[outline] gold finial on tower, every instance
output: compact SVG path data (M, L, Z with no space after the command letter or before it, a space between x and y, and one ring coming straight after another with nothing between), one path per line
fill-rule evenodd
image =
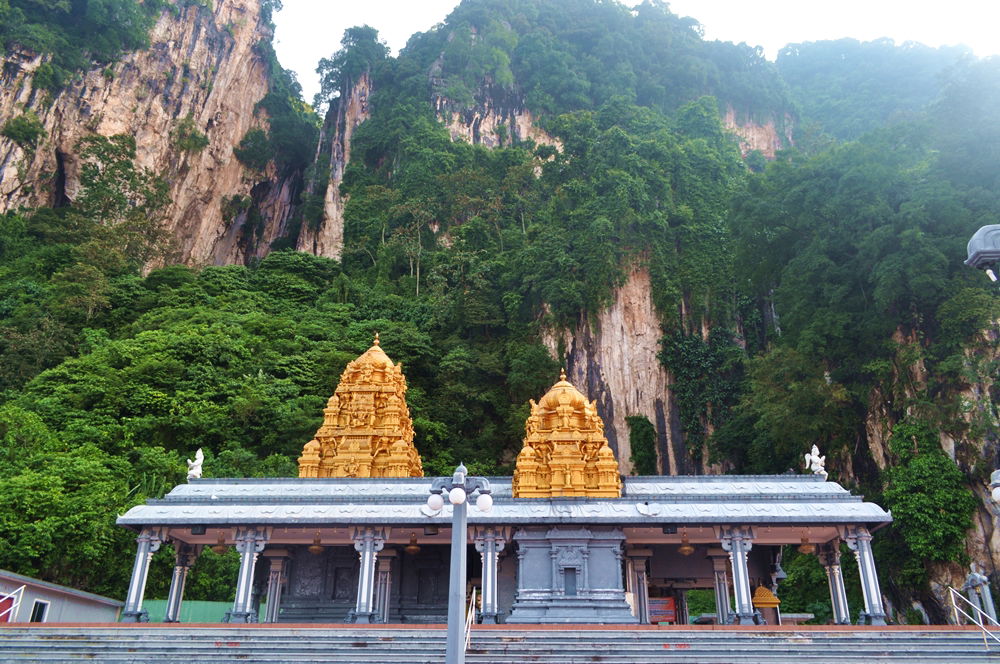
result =
M565 368L564 366L561 370L560 375L560 382L565 382L567 381L567 377Z
M306 444L299 462L299 477L423 477L421 458L413 444L414 431L405 398L407 388L401 365L393 363L380 347L379 336L376 332L372 347L346 366L334 394L324 410L324 420L313 440Z
M557 383L536 403L531 399L531 413L527 421L523 448L518 456L513 482L513 496L518 497L583 496L598 497L621 497L621 482L617 463L604 435L604 424L597 412L596 402L587 400L567 379L564 369Z

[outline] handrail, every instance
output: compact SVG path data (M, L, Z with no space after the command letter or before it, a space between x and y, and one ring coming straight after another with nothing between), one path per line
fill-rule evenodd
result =
M11 606L4 610L0 611L0 619L9 614L10 618L7 622L13 622L13 618L16 618L18 609L22 601L26 585L23 585L18 588L8 593L0 594L0 603L8 599L12 599L12 603Z
M949 586L949 590L956 624L960 623L958 616L960 613L972 623L980 627L983 633L984 647L989 648L987 637L988 636L998 643L1000 643L1000 639L984 625L983 617L995 626L1000 628L1000 622L999 622L973 603L953 587ZM956 597L960 599L971 608L978 619L964 610L960 608L955 600Z
M467 651L470 645L471 639L471 629L475 615L475 609L476 589L474 586L472 590L470 603L466 618L465 639L464 650Z

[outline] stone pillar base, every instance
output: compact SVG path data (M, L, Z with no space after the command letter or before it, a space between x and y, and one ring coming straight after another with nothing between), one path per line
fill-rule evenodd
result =
M357 624L372 624L380 622L378 619L378 615L376 611L360 612L353 610L349 612L345 622Z
M887 624L884 614L871 614L860 611L857 624L861 625L882 626L886 626Z
M149 618L147 610L143 609L139 611L124 611L121 615L119 621L125 623L149 623Z
M247 612L241 611L231 611L227 611L223 619L223 623L257 623L259 622L257 613L251 611Z
M500 624L500 613L480 613L480 624Z
M755 610L753 614L741 614L731 613L727 624L740 625L758 625L767 624L760 612Z

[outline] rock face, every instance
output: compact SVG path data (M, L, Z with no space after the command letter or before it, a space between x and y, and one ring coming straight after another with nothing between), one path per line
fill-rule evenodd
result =
M26 110L37 114L48 135L31 156L7 138L0 138L0 211L41 204L56 205L73 200L79 188L76 143L87 134L111 135L125 133L136 137L138 164L159 174L169 182L171 201L166 220L175 242L176 259L189 264L234 263L267 253L269 240L283 234L295 185L267 174L251 175L234 156L233 150L251 127L266 127L266 118L255 113L255 107L268 91L268 65L254 46L270 36L270 27L262 20L258 0L218 0L213 10L193 4L177 10L164 12L150 33L150 49L128 54L111 67L90 70L51 99L48 91L32 89L32 79L43 58L29 54L10 56L3 64L0 91L0 117L11 118ZM265 223L251 229L236 216L227 223L222 212L223 197L251 196L264 213ZM209 139L207 147L197 152L182 152L172 138L179 123L187 118Z
M317 255L339 260L342 253L344 238L344 208L347 200L340 191L344 170L350 159L352 135L355 129L370 116L368 101L372 91L370 75L366 72L355 85L349 87L349 91L330 106L324 126L324 135L329 137L329 180L325 190L322 218L316 226L305 224L300 232L296 249ZM321 138L320 153L324 151L325 138Z
M445 124L453 140L460 140L489 147L500 147L514 142L531 140L540 145L550 145L562 150L562 143L538 127L530 111L519 104L507 106L496 104L490 96L484 96L479 99L474 107L457 111L453 109L453 105L442 97L436 98L434 103L438 116Z
M763 124L759 124L748 119L741 119L734 108L729 106L723 118L723 124L737 135L740 141L740 147L744 156L757 149L768 159L774 159L778 150L792 146L792 120L789 116L785 118L784 125L780 130L772 117Z
M694 472L684 445L675 406L670 395L671 378L657 357L662 330L652 300L651 277L644 267L632 271L624 284L616 291L613 303L595 317L583 317L573 330L550 330L543 339L553 355L558 357L560 348L565 352L568 377L589 399L596 400L599 414L606 424L605 434L618 459L621 470L627 474L631 471L629 432L625 417L644 414L654 425L657 432L658 470L664 474L676 475Z

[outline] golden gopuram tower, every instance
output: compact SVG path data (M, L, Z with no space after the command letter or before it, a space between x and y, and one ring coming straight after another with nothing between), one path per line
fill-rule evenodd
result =
M531 413L526 423L526 432L523 447L517 458L512 488L514 497L584 496L589 497L621 497L621 481L617 462L604 435L604 424L597 412L596 401L589 401L568 381L563 370L558 382L536 403L531 399Z
M421 459L413 443L414 430L405 398L407 387L401 364L395 365L381 348L377 333L372 347L359 357L348 364L333 395L324 410L324 421L313 439L306 444L299 460L299 477L423 477Z

